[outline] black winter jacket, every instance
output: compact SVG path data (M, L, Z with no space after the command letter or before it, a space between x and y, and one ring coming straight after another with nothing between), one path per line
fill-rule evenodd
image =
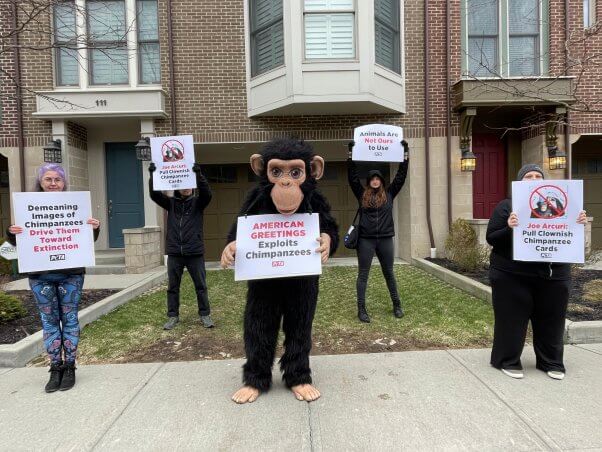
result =
M507 223L509 217L512 210L511 199L505 199L498 203L489 221L486 236L487 242L493 247L490 257L490 267L503 271L516 274L528 276L535 276L551 280L570 280L571 270L570 264L562 263L532 262L517 261L513 259L513 235L512 230Z
M203 222L203 211L209 203L212 196L210 188L206 179L200 171L196 173L198 196L181 197L177 190L174 197L168 197L160 191L154 191L152 173L149 182L150 198L168 212L166 234L166 254L173 256L204 255Z
M361 207L362 198L365 190L360 181L358 176L356 164L353 160L347 159L348 173L348 180L351 188L360 205L360 216L358 233L360 238L368 238L391 237L395 235L393 215L393 200L403 186L407 175L409 161L407 159L400 163L396 175L390 185L386 188L387 200L385 204L378 208L367 208Z

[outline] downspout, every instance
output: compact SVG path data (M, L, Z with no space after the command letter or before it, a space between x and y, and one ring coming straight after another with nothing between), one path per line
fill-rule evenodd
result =
M570 141L570 113L568 109L565 115L565 127L564 140L567 163L565 171L565 179L572 179L572 149ZM569 76L569 55L568 51L569 29L570 22L569 17L569 0L564 0L565 16L565 40L566 40L564 48L565 58L565 75Z
M429 89L430 81L429 60L430 54L429 49L430 45L429 34L429 20L428 16L429 0L425 0L424 11L424 72L425 70L424 86L425 106L424 111L425 119L424 117L425 156L426 201L426 215L431 251L431 257L435 257L436 253L431 218L431 201L430 178L430 147L429 142L430 120L430 102Z
M20 65L20 56L18 34L18 14L16 4L16 2L12 2L13 29L14 33L13 37L14 61L13 60L16 88L17 125L18 141L19 160L20 170L20 188L22 192L26 191L25 170L25 160L24 151L25 153L22 102L21 78Z
M170 87L171 120L171 125L172 135L178 135L177 131L176 98L174 59L173 29L172 0L167 0L167 15L168 21L167 25L168 29L168 49L169 53L168 58L169 65Z
M450 87L451 59L451 40L450 31L451 27L450 10L450 0L446 0L446 5L446 132L447 170L447 213L448 227L451 227L452 221L452 179L451 136L451 91Z

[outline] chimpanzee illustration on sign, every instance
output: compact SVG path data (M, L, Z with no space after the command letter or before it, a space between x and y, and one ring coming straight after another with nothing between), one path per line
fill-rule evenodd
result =
M173 162L185 159L184 158L184 145L178 140L173 139L167 141L162 145L161 152L163 158L163 162Z
M543 185L533 190L530 196L530 200L531 218L549 219L562 218L566 218L566 211L568 204L568 199L567 195L560 187L552 185Z

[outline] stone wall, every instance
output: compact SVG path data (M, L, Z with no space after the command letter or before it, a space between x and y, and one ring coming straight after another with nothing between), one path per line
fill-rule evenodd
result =
M124 235L126 270L127 273L144 273L152 270L162 265L162 256L160 248L161 240L161 228L157 226L153 227L148 227L128 229L123 230Z

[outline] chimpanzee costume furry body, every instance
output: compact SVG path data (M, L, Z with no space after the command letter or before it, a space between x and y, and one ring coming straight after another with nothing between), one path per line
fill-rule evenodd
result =
M309 356L311 345L311 332L319 288L319 276L306 276L249 281L244 319L244 339L247 362L243 365L243 381L246 387L254 388L260 392L269 390L272 380L272 368L281 320L285 336L284 347L285 351L280 360L281 369L285 383L289 388L312 383ZM330 249L323 248L327 258L335 252L338 244L338 227L330 212L330 205L317 188L314 163L316 158L321 162L318 178L322 176L323 160L318 156L314 156L311 146L303 141L287 139L273 141L267 144L260 155L256 154L251 158L251 165L259 178L258 184L249 194L243 204L239 215L277 214L283 212L281 199L276 192L284 192L275 185L294 183L293 177L300 175L289 172L287 182L282 171L274 168L269 162L303 161L307 177L297 183L302 192L299 196L300 203L296 209L287 213L311 213L319 215L321 236L327 234L330 239ZM236 240L236 222L228 234L228 245ZM296 393L298 400L304 399Z

